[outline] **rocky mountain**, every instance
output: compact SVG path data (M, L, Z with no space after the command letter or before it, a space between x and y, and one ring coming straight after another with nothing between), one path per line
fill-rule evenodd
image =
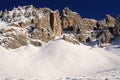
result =
M5 10L0 12L0 45L4 47L10 49L8 48L14 49L18 48L22 46L25 46L29 44L33 44L35 46L41 46L45 43L49 43L47 42L52 41L57 37L55 36L61 37L65 40L72 43L77 44L81 43L85 44L88 42L92 42L90 41L95 40L99 39L103 45L104 44L111 42L111 40L119 36L120 36L120 16L116 19L111 16L108 14L106 14L104 19L103 20L99 20L84 18L81 17L79 13L75 12L74 12L68 8L67 7L63 9L62 15L60 16L59 10L56 10L54 11L48 8L36 8L31 5L27 6L20 6L17 8L12 9L14 10L9 11Z

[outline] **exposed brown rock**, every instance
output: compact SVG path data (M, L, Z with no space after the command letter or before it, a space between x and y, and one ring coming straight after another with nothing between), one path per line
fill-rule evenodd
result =
M35 21L35 26L38 27L44 27L42 28L50 27L50 13L47 13L49 14L45 14L47 15L41 18L36 18Z
M63 35L63 40L70 42L74 44L79 44L79 42L77 38L73 35L71 36Z
M91 30L95 30L93 29L98 27L96 26L97 20L93 19L88 19L87 18L83 19L82 27L83 26L85 30L90 31Z
M65 8L63 11L62 20L62 25L63 29L70 29L70 28L72 29L76 26L74 25L80 26L81 18L81 17L78 13L74 12L72 12L69 8Z
M19 24L21 28L25 28L26 27L25 23L21 22Z
M105 30L101 36L101 42L104 44L108 43L113 39L113 35L111 34L109 30Z
M105 18L107 26L110 27L114 27L116 22L115 23L115 19L111 16L108 14L106 14Z
M8 35L10 36L5 38L2 40L2 44L3 43L5 48L9 48L14 49L18 48L22 46L26 46L28 44L27 39L28 38L24 35L16 35L10 34L12 35Z
M102 20L100 21L98 21L97 24L97 29L102 29L106 27L106 22Z
M38 41L30 41L31 44L37 47L42 46L42 43Z
M54 33L53 32L49 32L51 31L50 28L35 28L31 34L31 38L36 39L38 39L44 42L47 42L54 39Z
M13 23L8 26L20 27L19 26L19 25L14 23Z
M62 30L61 23L60 19L59 12L57 9L55 12L51 12L50 15L50 24L52 28L55 35L57 36L61 36L62 34Z

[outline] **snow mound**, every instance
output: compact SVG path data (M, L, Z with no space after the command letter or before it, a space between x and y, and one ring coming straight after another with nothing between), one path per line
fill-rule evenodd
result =
M120 57L110 53L104 50L98 49L89 49L91 48L84 45L74 45L70 43L63 40L57 40L52 42L51 42L46 45L42 47L35 47L31 45L29 45L26 47L22 47L18 49L14 50L7 50L2 47L0 47L0 79L4 79L6 78L10 79L23 78L27 79L36 78L43 79L41 78L53 77L57 77L72 76L76 77L82 75L90 75L95 74L100 71L106 70L114 68L118 65L119 65L119 61Z
M112 45L107 46L106 49L107 50L110 52L114 53L118 55L120 55L120 37L116 38L111 44Z

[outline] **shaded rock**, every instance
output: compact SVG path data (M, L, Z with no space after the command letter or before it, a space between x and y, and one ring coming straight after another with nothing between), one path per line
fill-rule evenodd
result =
M86 42L90 42L94 40L95 38L91 36L89 36L86 40ZM85 43L84 42L84 44L85 44Z
M19 27L19 25L14 23L11 23L9 26Z
M101 36L101 41L103 44L110 43L113 38L113 36L110 32L109 30L105 30Z
M116 22L116 21L113 17L108 14L106 14L105 17L106 23L108 27L114 27Z
M21 28L25 28L26 27L25 23L21 22L19 24Z
M28 44L27 39L28 38L24 35L15 35L11 34L10 36L3 39L2 42L2 43L5 48L9 48L14 49L18 48L22 46L26 46Z
M120 36L120 15L118 15L118 18L117 16L115 27L113 29L113 35L115 38L119 36Z
M62 30L61 23L60 19L59 12L57 9L55 12L51 12L50 15L50 26L52 27L53 31L56 36L61 36L62 34Z
M30 41L31 44L38 47L43 45L42 44L42 43L38 41Z
M88 31L93 30L98 27L97 26L97 24L96 26L97 20L93 19L89 19L85 18L84 17L82 25L84 28L84 29Z
M50 13L47 13L49 14L45 14L47 15L41 18L36 18L35 21L35 26L38 27L42 27L47 28L45 27L50 27Z
M114 28L113 31L113 35L115 38L119 36L120 36L120 23L117 23Z
M87 37L84 35L78 35L79 42L84 43L82 44L86 44Z
M36 39L38 39L44 42L49 42L50 40L54 40L54 34L55 33L51 32L50 28L36 28L32 31L34 32L31 32L31 38Z
M30 25L31 25L31 20L24 22L20 22L19 24L21 28L24 28Z
M79 44L79 42L77 38L73 35L68 35L70 36L64 35L63 36L63 40L67 41L74 44Z
M107 26L105 21L103 20L99 21L97 23L97 29L102 29L106 27Z

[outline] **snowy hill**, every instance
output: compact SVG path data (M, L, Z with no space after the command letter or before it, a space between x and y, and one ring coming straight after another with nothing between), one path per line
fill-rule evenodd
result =
M51 42L46 45L42 47L35 47L31 45L25 46L27 47L22 47L18 49L14 50L7 50L1 47L0 48L0 79L3 79L8 78L8 80L15 79L32 79L36 78L41 79L48 79L54 77L54 78L61 77L68 77L66 76L75 77L86 76L95 75L99 72L107 70L110 70L119 68L120 64L119 60L120 58L120 56L118 56L103 49L97 48L91 49L91 48L81 44L82 45L74 45L68 42L61 40L57 40L52 42ZM108 75L103 75L106 76Z

